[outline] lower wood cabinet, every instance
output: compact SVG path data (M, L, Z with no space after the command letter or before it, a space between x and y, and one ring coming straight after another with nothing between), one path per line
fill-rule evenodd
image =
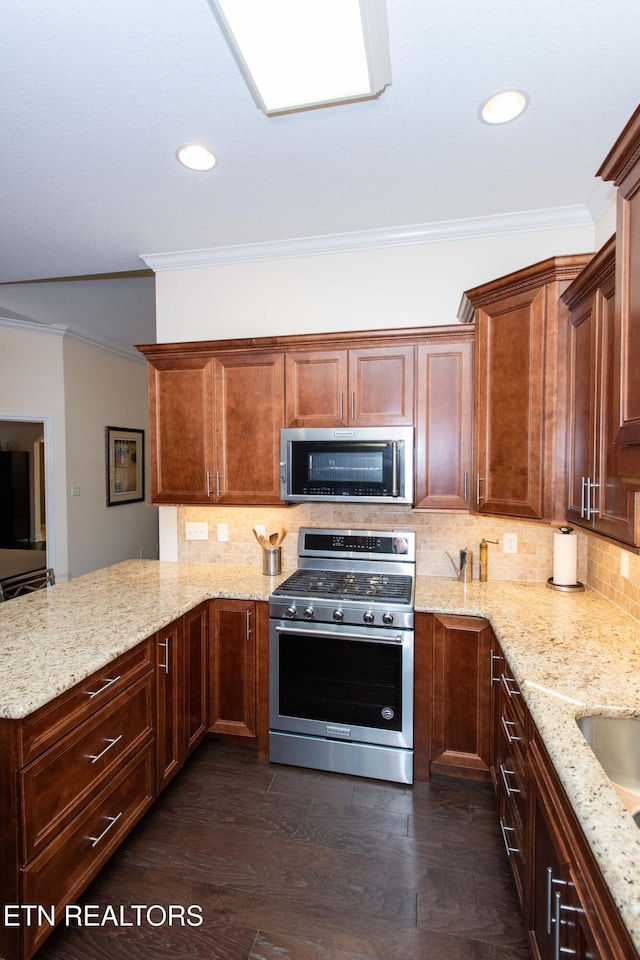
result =
M538 733L534 727L529 748L530 799L529 804L529 886L525 912L534 960L558 960L567 955L581 960L637 960L638 954L617 910Z
M506 661L498 645L494 643L491 655L492 669L493 715L493 732L492 777L496 794L500 828L506 852L509 858L517 894L522 908L524 904L527 879L527 821L528 779L527 768L528 716L518 684L511 675Z
M208 603L203 603L157 633L154 639L156 658L156 763L157 792L161 791L179 770L187 757L207 733L208 629Z
M57 920L62 918L65 905L74 901L155 799L154 688L153 643L147 639L23 720L0 719L0 792L3 815L0 819L0 901L6 905L37 904L54 908ZM50 924L0 924L0 957L4 960L28 960L52 930Z
M211 608L209 679L209 730L214 733L229 734L246 738L257 737L256 603L252 601L220 599L213 602Z
M55 906L55 918L62 919L66 905L74 902L153 802L155 794L153 749L150 743L113 776L105 788L83 806L78 816L68 824L42 852L25 866L21 872L19 903ZM51 932L49 924L34 924L21 927L20 957L29 958Z
M414 780L429 780L431 773L479 781L490 781L493 744L491 670L494 635L486 618L418 612L415 619L414 682Z
M493 781L500 827L527 929L534 960L558 960L569 956L582 960L640 960L522 696L518 684L488 622L481 618L420 612L416 614L415 657L414 779L427 781L432 774Z

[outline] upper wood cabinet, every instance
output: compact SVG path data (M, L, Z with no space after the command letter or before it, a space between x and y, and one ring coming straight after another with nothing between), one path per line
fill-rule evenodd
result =
M548 520L565 517L565 492L566 437L564 399L566 395L566 308L560 301L561 294L590 259L591 254L552 258L466 292L463 296L458 318L463 322L476 321L474 456L474 507L480 513Z
M620 415L620 369L617 352L619 328L615 316L615 238L612 238L565 291L563 298L570 311L569 341L568 498L567 518L570 522L632 545L638 543L638 526L635 495L626 488L618 472L616 438Z
M633 490L640 490L640 376L640 285L637 280L640 275L640 105L630 119L598 171L598 175L605 181L613 181L617 188L616 235L616 308L620 334L620 346L619 364L621 373L619 421L615 441L619 446L618 457L619 472Z
M413 425L414 346L394 345L391 341L383 348L342 349L302 352L288 352L286 358L286 426L291 427Z
M468 509L469 474L471 457L473 328L459 325L333 334L329 336L296 335L257 339L145 345L137 347L149 361L149 378L152 502L159 504L281 504L279 477L279 435L281 427L364 426L416 426L416 507L444 509Z
M151 448L151 498L153 503L198 504L230 503L259 504L279 503L279 430L284 424L284 359L281 353L246 350L217 355L205 344L175 344L140 348L149 361L149 392Z
M280 504L279 455L279 432L284 423L284 358L282 354L244 352L240 354L215 357L215 456L216 460L215 487L216 502L234 504Z
M440 341L419 344L417 349L415 455L416 471L415 504L416 508L449 509L469 509L469 503L472 462L473 382L473 348L474 330L464 327L444 329Z
M213 357L205 355L186 356L167 353L148 360L151 469L151 498L153 503L200 503L211 502L212 479L215 472L214 445Z

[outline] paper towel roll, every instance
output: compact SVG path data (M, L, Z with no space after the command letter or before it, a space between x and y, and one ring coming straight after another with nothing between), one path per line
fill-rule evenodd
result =
M564 586L577 584L577 536L574 534L554 533L553 562L553 584Z

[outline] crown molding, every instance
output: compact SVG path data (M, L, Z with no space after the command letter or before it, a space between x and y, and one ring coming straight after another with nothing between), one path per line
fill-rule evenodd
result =
M66 338L120 358L132 360L138 363L145 362L133 345L130 350L91 337L68 326L56 324L47 324L31 321L14 319L0 316L0 328L9 329L19 332L24 332L61 339Z
M532 211L414 225L404 227L337 234L192 250L139 255L144 263L156 273L169 270L202 268L248 262L276 260L364 251L393 247L465 240L548 230L595 226L586 204Z

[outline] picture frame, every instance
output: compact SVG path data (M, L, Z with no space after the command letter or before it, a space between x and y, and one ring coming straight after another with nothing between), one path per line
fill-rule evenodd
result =
M107 426L105 429L106 437L106 503L107 507L144 500L145 490L144 445L144 430Z

